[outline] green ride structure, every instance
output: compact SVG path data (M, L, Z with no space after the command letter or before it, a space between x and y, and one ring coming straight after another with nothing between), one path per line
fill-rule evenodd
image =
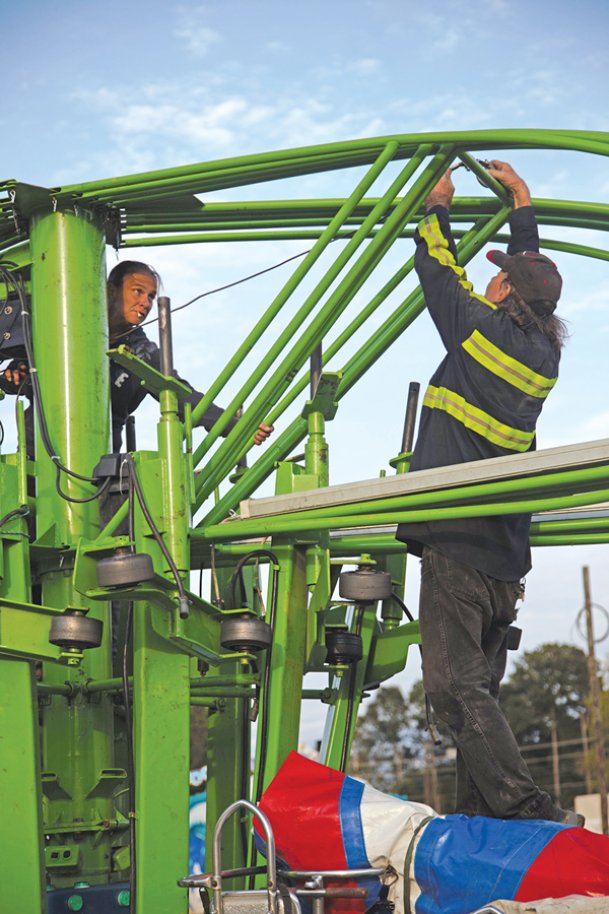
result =
M412 236L427 193L450 163L461 160L484 184L478 196L455 198L452 213L464 265L489 241L501 242L511 202L475 156L519 149L609 155L609 133L522 130L387 136L241 157L69 186L44 188L10 180L0 185L1 302L17 289L35 377L36 460L27 456L23 402L17 401L18 446L0 461L0 704L1 914L135 911L139 914L184 914L187 889L178 885L188 869L188 784L190 707L205 706L208 712L208 828L237 798L255 802L298 740L302 699L319 701L327 711L320 761L345 769L362 694L403 669L409 646L418 644L418 625L402 613L407 556L392 530L399 520L525 511L554 513L534 518L532 544L609 543L609 521L600 510L568 511L609 501L609 443L599 442L407 476L416 398L411 394L401 451L388 456L395 475L331 487L325 429L344 397L423 312L425 302L412 279L413 259L395 261L395 243ZM157 372L123 346L108 352L105 250L158 245L307 239L311 246L194 410L179 407L187 389L173 375L169 302L159 300L163 372ZM109 356L137 376L159 401L156 449L110 456ZM543 248L609 261L609 251L550 238L555 226L607 230L609 205L535 198ZM333 171L354 189L337 199L279 199L290 179ZM262 353L212 431L196 442L196 422L252 351ZM250 830L234 815L223 830L222 863L236 868L252 862ZM244 459L260 420L279 428L249 467ZM206 598L192 591L189 572L211 568L212 593ZM326 673L326 688L303 688L308 672ZM381 322L376 313L392 294L400 302ZM275 496L251 498L274 474ZM268 595L263 597L257 578L260 564L268 570ZM241 407L240 420L223 439L224 427ZM251 200L251 185L262 185L264 197ZM348 311L365 287L366 303ZM248 188L244 200L234 202L236 188Z

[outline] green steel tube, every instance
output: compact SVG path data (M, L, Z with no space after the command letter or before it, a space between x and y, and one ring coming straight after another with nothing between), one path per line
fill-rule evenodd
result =
M416 289L384 323L375 335L375 345L364 345L343 367L343 377L336 396L340 399L347 393L369 368L387 349L424 308L424 300L421 291ZM459 245L459 263L467 263L471 256L485 244L487 240L493 237L496 231L506 220L511 210L503 207L487 224L480 238L463 249Z
M109 382L107 360L108 337L104 263L105 243L101 226L87 211L58 210L35 214L31 220L33 346L45 415L52 444L64 465L81 474L90 475L99 458L109 448ZM113 818L114 801L94 795L101 771L114 767L113 711L110 696L102 696L98 703L90 703L77 695L68 708L67 699L57 695L42 711L45 768L56 773L69 799L49 799L46 809L51 822L60 817L66 825L74 819ZM38 427L36 450L37 501L36 506L37 535L50 546L75 548L81 538L94 539L99 529L98 501L81 504L68 502L57 493L55 465L44 449ZM75 589L70 575L65 573L58 556L55 568L48 564L41 579L43 604L59 608L85 608L105 626L102 647L86 652L79 668L44 664L44 680L50 685L64 685L66 678L75 683L84 678L103 679L111 674L110 617L108 603L88 601ZM54 885L63 886L79 877L91 882L106 882L110 875L110 838L91 835L81 841L78 872L54 875ZM96 491L94 486L62 475L61 486L70 497L82 498Z
M555 533L568 532L585 532L589 533L609 530L609 518L601 518L573 519L568 519L552 521L534 521L531 526L531 531L536 534L542 535Z
M339 395L344 395L361 377L370 366L418 316L424 308L424 300L421 291L415 289L381 326L374 337L378 342L372 346L367 342L345 365L343 380L339 387ZM258 462L246 472L237 485L212 508L202 523L216 523L238 505L239 501L248 497L254 491L258 484L271 473L273 465L268 450ZM282 448L285 457L306 434L306 423L302 424L297 432L294 422L276 443L277 448ZM502 209L491 221L484 230L484 239L492 237L496 227L504 222L510 210ZM297 391L305 388L308 379L302 378L296 388ZM282 403L292 398L289 393ZM467 232L465 240L473 233ZM347 377L349 386L344 386ZM276 457L273 451L273 460L280 459ZM324 361L330 356L326 354Z
M197 500L199 504L213 491L214 484L245 452L248 446L239 447L239 437L251 427L252 433L260 420L260 416L271 404L271 398L280 396L289 384L293 372L299 368L330 327L335 322L394 240L396 230L400 229L421 194L431 186L444 166L451 153L449 149L438 152L386 222L382 229L351 268L314 319L306 332L280 364L275 373L259 393L244 415L242 430L235 428L209 462L201 478L210 479L201 484ZM385 207L416 170L423 155L422 151L420 156L415 156L392 184L387 193L382 199ZM351 255L350 242L313 293L317 297L337 275L339 264L341 269L347 256ZM376 222L381 211L370 216ZM364 222L361 232L368 228ZM231 404L227 411L234 411ZM235 401L234 410L239 404Z
M333 536L330 540L330 546L332 557L358 556L363 553L378 554L400 554L406 551L405 544L396 539L394 533L388 534L372 534L367 534L348 536Z
M525 501L503 502L481 505L465 505L456 507L389 512L378 514L363 514L356 516L337 515L331 518L308 518L288 516L256 519L211 525L204 529L202 534L206 539L215 542L261 536L268 536L284 533L294 535L309 531L316 531L328 529L347 529L352 527L439 520L521 513L532 513L595 504L609 499L609 489L584 493L583 494Z
M535 535L530 537L530 544L533 546L564 546L605 544L609 542L609 534L603 534L599 534L554 536L539 536Z
M127 518L129 505L127 500L121 504L121 505L113 516L103 529L99 533L98 539L101 540L108 538L115 534L117 530Z
M323 364L329 362L352 337L412 270L414 265L414 257L411 257L394 275L360 312L330 346L325 349L323 355ZM305 388L308 382L308 375L305 375L297 382L269 415L269 421L272 425ZM385 323L372 336L359 351L365 353L386 325ZM465 234L464 241L479 230L480 226L476 225ZM408 325L420 314L423 308L421 307L412 313ZM406 303L404 301L393 314L398 316ZM400 325L399 335L406 328ZM391 344L395 341L397 337L391 338Z
M17 445L18 496L20 504L27 505L32 500L28 498L27 482L27 465L26 434L24 408L23 400L18 399L16 405Z
M36 682L36 690L39 695L62 695L68 697L75 695L75 688L71 685L66 684L62 685L58 683L53 684L42 682Z
M605 134L580 131L542 130L496 130L392 135L363 140L353 140L340 143L271 152L174 168L150 173L145 173L62 187L64 193L72 192L83 199L90 195L99 198L103 195L114 200L123 187L147 189L154 184L175 189L182 179L189 181L198 179L197 187L201 186L203 175L207 176L207 189L231 186L221 182L221 175L241 173L241 184L250 183L257 167L269 168L282 175L310 173L302 170L304 163L314 162L309 171L317 171L316 154L328 169L370 163L388 142L399 142L397 157L403 158L413 154L421 143L449 143L464 149L486 150L520 148L557 148L609 156L609 145Z
M277 440L266 446L262 457L251 467L244 474L232 487L230 491L217 502L197 525L198 530L205 524L218 523L226 517L229 511L237 505L239 501L250 496L260 484L274 471L276 463L286 458L305 437L307 432L307 420L298 416Z
M323 351L322 364L327 364L333 357L353 336L374 313L390 294L394 291L413 269L414 263L413 256L391 278L351 322L345 330ZM269 423L274 424L283 413L305 389L308 382L308 375L304 375L288 392L269 415Z
M345 202L320 238L318 242L296 269L293 274L257 324L214 383L203 400L193 412L194 423L202 415L240 363L280 311L283 306L333 239L337 231L358 204L366 191L374 182L394 156L397 144L391 144L383 150L377 161L364 178L360 181L351 195ZM310 297L301 308L266 356L265 367L255 373L250 390L264 373L267 365L274 361L314 305L316 301ZM244 389L239 392L235 408L244 402L249 391ZM205 451L197 449L194 455L194 465L198 463Z
M188 544L188 529L190 518L188 493L185 475L185 463L182 451L183 427L178 417L178 405L177 396L173 391L165 390L160 394L161 417L157 427L159 454L162 460L165 475L164 484L164 538L170 554L184 578L190 567Z
M483 498L503 498L512 493L519 496L532 492L551 490L562 491L585 484L589 486L600 483L609 483L609 466L597 466L548 474L543 476L522 477L486 483L441 489L434 491L362 501L354 503L307 510L286 515L293 518L311 519L335 517L339 512L342 516L359 515L363 513L386 512L440 504L469 502Z

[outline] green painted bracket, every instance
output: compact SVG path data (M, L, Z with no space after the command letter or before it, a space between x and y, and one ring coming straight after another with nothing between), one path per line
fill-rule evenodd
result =
M63 615L64 610L0 598L0 654L4 654L30 660L41 660L61 662L62 658L61 648L49 642L50 626L54 617Z
M410 464L410 460L412 455L411 451L407 452L403 452L388 461L390 466L395 469L397 474L400 474L408 472Z
M384 632L379 630L373 637L365 675L365 684L371 684L385 681L395 674L403 670L406 664L409 646L421 643L418 619L404 624L398 627Z
M124 769L105 769L101 771L97 781L87 794L87 799L96 798L104 798L109 799L114 795L115 791L126 783L127 773Z
M156 572L151 580L127 587L109 588L100 587L97 581L96 561L111 554L119 547L130 546L128 537L123 536L100 542L88 543L82 540L77 549L74 571L74 587L89 600L110 601L146 601L166 611L162 614L152 612L152 626L159 636L178 645L187 654L202 658L213 664L226 661L229 657L221 648L219 640L220 630L219 624L222 614L219 609L191 592L186 591L191 608L190 617L182 620L179 615L179 598L173 577L168 577Z
M43 772L41 776L41 783L42 791L45 797L50 800L70 800L72 796L61 784L58 775L53 772Z
M29 217L38 212L51 209L53 205L54 192L53 189L16 181L9 184L11 195L13 196L15 208L21 216Z
M162 392L168 390L176 394L179 401L184 401L191 395L192 391L187 385L175 378L165 376L147 363L133 354L126 345L122 344L116 349L108 350L106 354L116 363L120 365L139 378L143 387L150 393L158 398Z
M328 557L322 564L320 574L313 590L311 599L307 611L308 616L306 654L307 660L307 672L314 670L325 670L324 665L328 651L325 646L325 630L326 610L332 593L330 577L330 569ZM328 551L324 550L329 555Z
M311 413L318 412L322 414L326 421L333 419L338 408L338 402L336 399L336 395L339 384L342 379L342 372L325 372L321 374L317 388L314 397L306 402L302 412L302 418L308 418Z
M70 844L68 845L48 845L45 849L45 863L46 867L52 870L56 869L63 870L77 870L79 865L80 855L80 849L78 844Z

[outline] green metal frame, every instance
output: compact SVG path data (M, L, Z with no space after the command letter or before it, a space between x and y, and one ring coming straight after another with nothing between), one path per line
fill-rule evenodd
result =
M28 504L36 530L20 516L0 527L0 645L3 839L0 853L12 877L4 883L0 911L45 914L47 887L54 890L120 885L128 878L130 863L121 682L113 675L110 602L134 603L133 655L129 681L134 712L138 914L172 914L185 909L184 891L176 885L187 869L187 803L189 705L209 707L209 824L237 797L269 783L289 751L297 748L302 699L314 698L329 706L321 759L338 767L347 755L364 690L404 668L409 646L418 642L418 623L404 623L396 601L350 607L333 597L341 566L366 562L390 571L397 596L403 596L407 559L391 528L399 520L556 510L609 500L609 464L444 489L241 519L238 507L273 473L277 495L326 488L330 481L325 423L332 420L345 396L425 308L421 293L412 281L413 259L386 271L395 243L412 236L426 195L444 169L456 158L465 162L487 187L479 196L457 198L453 208L460 262L465 265L489 240L502 241L510 207L504 191L477 163L473 154L530 149L609 155L609 133L514 130L391 136L274 152L56 188L39 188L12 180L0 184L0 242L3 261L31 291L33 342L45 413L56 452L68 467L87 477L110 446L104 245L122 248L187 243L309 240L311 247L212 384L202 402L181 422L177 410L183 387L123 350L112 354L159 397L157 450L133 455L145 499L184 583L202 564L213 568L219 601L190 595L190 616L181 618L176 581L136 502L133 542L124 533L126 503L102 529L97 502L67 503L56 490L56 463L46 454L38 431L35 463L26 459L22 406L18 408L19 450L0 458L1 515ZM272 651L231 654L221 647L221 619L237 607L269 617L256 588L247 587L247 606L232 607L230 582L239 558L263 546L279 563ZM609 228L609 206L596 203L535 199L545 248L609 261L609 251L545 237L555 226L602 230ZM536 545L609 542L609 518L590 512L586 516L535 520L530 541ZM113 591L97 585L96 561L131 546L153 558L153 580ZM82 651L61 650L48 642L50 622L67 609L84 611L104 625L102 646ZM273 182L329 170L354 189L337 199L273 199ZM262 354L214 427L193 449L193 426L254 349ZM336 625L361 631L365 656L354 668L327 665L324 630ZM279 423L301 405L300 413L267 443L251 467L242 466L260 421ZM224 833L224 866L240 865L252 854L236 819ZM218 201L223 190L260 184L260 201ZM321 344L325 371L308 401L309 361ZM253 778L248 773L252 719L256 708L267 709L259 725ZM63 490L76 499L94 493L92 483L62 476ZM328 673L327 689L305 689L303 679L311 671ZM374 317L390 295L400 301L379 325ZM389 461L400 475L408 470L408 453ZM236 426L220 441L230 417L246 403ZM365 285L373 290L368 301L352 306ZM345 359L341 350L356 341L355 351ZM304 458L290 456L304 440Z

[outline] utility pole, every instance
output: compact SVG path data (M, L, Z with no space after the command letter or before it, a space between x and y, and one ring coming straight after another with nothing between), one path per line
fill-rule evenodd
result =
M593 791L593 780L589 756L588 720L588 712L586 709L580 718L580 725L582 744L584 762L585 774L586 792L590 795Z
M600 691L595 655L592 613L592 604L589 571L588 566L583 566L583 579L585 602L586 625L588 648L588 664L590 695L590 713L592 728L592 734L596 749L597 772L596 776L600 799L602 834L609 835L609 823L605 759L601 714Z
M554 790L555 802L560 806L561 804L561 789L560 774L559 755L558 742L557 725L555 708L552 709L551 730L551 743Z

